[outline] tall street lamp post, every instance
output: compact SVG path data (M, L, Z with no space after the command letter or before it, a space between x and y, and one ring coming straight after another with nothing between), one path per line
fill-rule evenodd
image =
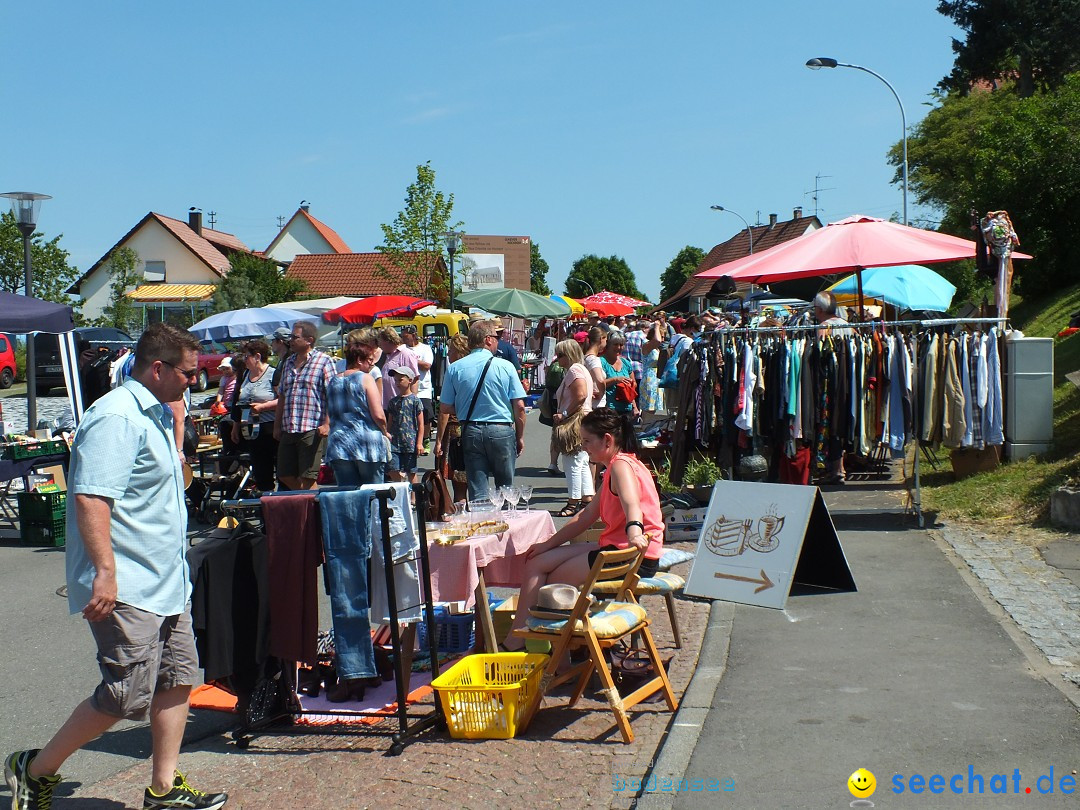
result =
M749 254L753 255L753 236L752 229L748 221L740 214L732 210L719 205L712 205L710 208L717 211L730 213L738 217L745 225L749 240Z
M27 192L9 192L0 195L11 200L11 208L18 228L23 237L24 255L24 294L28 297L33 297L31 238L36 229L37 215L42 200L52 199L49 195ZM37 424L36 399L36 376L35 349L33 335L29 333L26 337L27 421L27 434L31 435Z
M459 231L449 231L444 234L445 245L448 253L450 266L449 269L449 308L452 315L455 308L455 285L454 262L455 255L460 249L463 232Z
M594 288L587 282L577 277L573 277L568 279L588 287L590 296L595 294Z
M903 224L908 225L908 148L906 114L902 101L894 88L884 77L872 70L858 65L839 62L835 59L826 57L811 58L806 63L806 67L815 70L826 68L844 67L863 71L877 78L888 87L899 105L902 119L902 147L903 151L902 170L903 196Z

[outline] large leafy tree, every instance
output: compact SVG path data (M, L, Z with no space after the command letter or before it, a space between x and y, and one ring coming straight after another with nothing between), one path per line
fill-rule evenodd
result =
M59 245L62 234L48 240L40 233L35 233L31 239L31 259L33 278L33 293L36 298L67 304L71 303L65 291L77 278L77 270L68 263L69 253ZM13 214L8 210L0 214L0 289L15 293L24 293L24 242Z
M462 222L450 223L454 201L453 193L446 195L435 187L435 172L429 161L417 166L417 180L407 187L404 207L390 224L382 224L383 243L375 248L386 257L379 264L378 274L392 283L397 293L429 297L445 301L449 295L445 280L437 276L432 269L443 249L443 236L447 231L460 229Z
M549 265L542 257L540 253L539 246L535 241L532 241L530 247L530 288L533 293L544 295L551 295L552 291L548 285L547 280L547 274L549 270Z
M941 89L967 92L976 83L1015 79L1018 94L1027 98L1040 89L1051 89L1060 85L1068 74L1080 68L1080 0L940 0L937 11L953 20L966 34L965 41L953 40L954 69L940 84Z
M565 293L575 297L586 297L590 294L589 287L595 292L606 290L641 299L646 298L636 285L636 278L625 260L618 256L600 257L594 254L589 254L575 261L566 282Z
M301 299L307 294L307 288L303 281L285 276L277 264L251 254L235 253L230 256L231 269L219 285L213 300L213 312L223 312L244 308L265 306L269 304Z
M141 322L141 318L137 308L132 300L126 293L131 289L137 286L141 278L137 271L139 257L136 251L127 246L114 249L108 260L107 267L111 279L109 304L104 308L102 317L98 319L100 325L113 327L127 331Z
M704 259L705 253L701 248L686 245L672 260L661 276L661 288L659 300L664 301L675 295Z
M1011 91L978 91L965 96L956 93L937 98L938 104L914 129L909 141L910 185L918 202L941 211L941 230L971 238L969 211L1008 210L1022 242L1020 249L1035 256L1034 261L1016 262L1017 280L1024 294L1036 294L1080 280L1080 252L1074 235L1080 230L1080 74L1072 74L1057 89L1023 99ZM899 144L889 156L896 166L901 162Z

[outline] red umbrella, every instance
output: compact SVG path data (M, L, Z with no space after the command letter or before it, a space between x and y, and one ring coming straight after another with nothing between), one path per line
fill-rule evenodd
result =
M322 317L324 321L331 324L344 323L349 324L370 323L381 318L410 316L420 309L435 305L434 301L403 295L379 295L357 300L325 312Z
M595 309L595 304L616 304L633 309L638 307L651 306L649 302L636 299L609 291L604 290L588 297L582 300L582 304L588 308Z
M879 219L856 215L836 222L761 252L695 274L701 278L727 277L758 283L766 283L839 273L859 272L862 268L942 262L975 257L975 242L941 233L915 228ZM1013 252L1014 259L1029 259L1029 255Z
M613 302L604 302L586 299L582 299L582 304L587 311L595 312L602 317L626 315L634 313L635 307Z

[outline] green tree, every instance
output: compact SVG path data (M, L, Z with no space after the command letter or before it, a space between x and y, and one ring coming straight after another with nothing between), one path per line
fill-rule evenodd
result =
M914 129L909 140L910 185L917 201L941 212L941 231L971 238L969 211L1008 210L1022 242L1021 249L1036 259L1016 262L1016 278L1024 294L1038 294L1080 280L1080 254L1074 236L1080 226L1080 74L1072 74L1057 89L1025 98L1007 90L935 97L938 104ZM894 165L900 165L900 145L896 145L889 156Z
M386 258L379 262L377 273L391 283L397 293L429 297L444 302L448 299L448 290L445 279L433 272L443 249L443 234L450 230L459 230L462 222L450 223L454 201L453 193L447 195L435 188L435 172L429 161L417 166L417 178L406 190L404 209L396 215L392 224L382 224L383 243L375 248Z
M575 261L565 284L565 294L577 297L587 297L589 286L595 292L606 290L644 300L645 296L637 287L635 277L625 260L618 256L602 257L590 254Z
M686 245L669 264L661 276L661 288L659 301L664 301L676 294L698 267L705 257L705 253L701 248Z
M1055 88L1063 82L1066 75L1080 69L1080 0L940 0L937 11L953 20L967 34L964 42L954 39L952 45L955 56L953 71L940 84L941 89L966 93L976 81L996 82L1015 78L1017 91L1021 97L1029 97L1038 90Z
M276 263L251 254L235 253L230 256L231 269L219 285L213 300L213 312L222 312L302 299L308 293L304 281L286 277Z
M98 320L100 325L113 327L127 331L141 322L137 307L126 293L142 280L137 271L139 259L137 252L131 248L126 246L115 249L108 258L107 267L111 279L110 290L110 301L103 311L103 316Z
M47 241L41 233L35 233L31 240L31 257L33 277L33 293L36 298L67 304L72 304L66 293L67 288L74 282L78 275L77 269L68 264L69 253L59 245L62 234ZM0 214L0 289L15 293L24 293L24 259L23 238L18 229L14 215L8 210Z
M552 291L548 285L547 280L547 274L549 270L549 265L542 257L540 253L539 246L535 241L532 241L530 247L530 288L532 292L541 295L551 295Z

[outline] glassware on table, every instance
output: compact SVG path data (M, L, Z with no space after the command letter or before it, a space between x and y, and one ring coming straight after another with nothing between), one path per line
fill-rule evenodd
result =
M501 512L503 506L505 501L505 497L501 488L493 488L490 492L490 498L494 506L495 512Z
M524 484L520 486L520 497L524 504L525 511L529 511L529 501L533 495L534 489L533 485Z
M503 488L503 492L506 503L508 507L508 512L516 511L516 507L520 497L520 490L518 487L511 486Z

